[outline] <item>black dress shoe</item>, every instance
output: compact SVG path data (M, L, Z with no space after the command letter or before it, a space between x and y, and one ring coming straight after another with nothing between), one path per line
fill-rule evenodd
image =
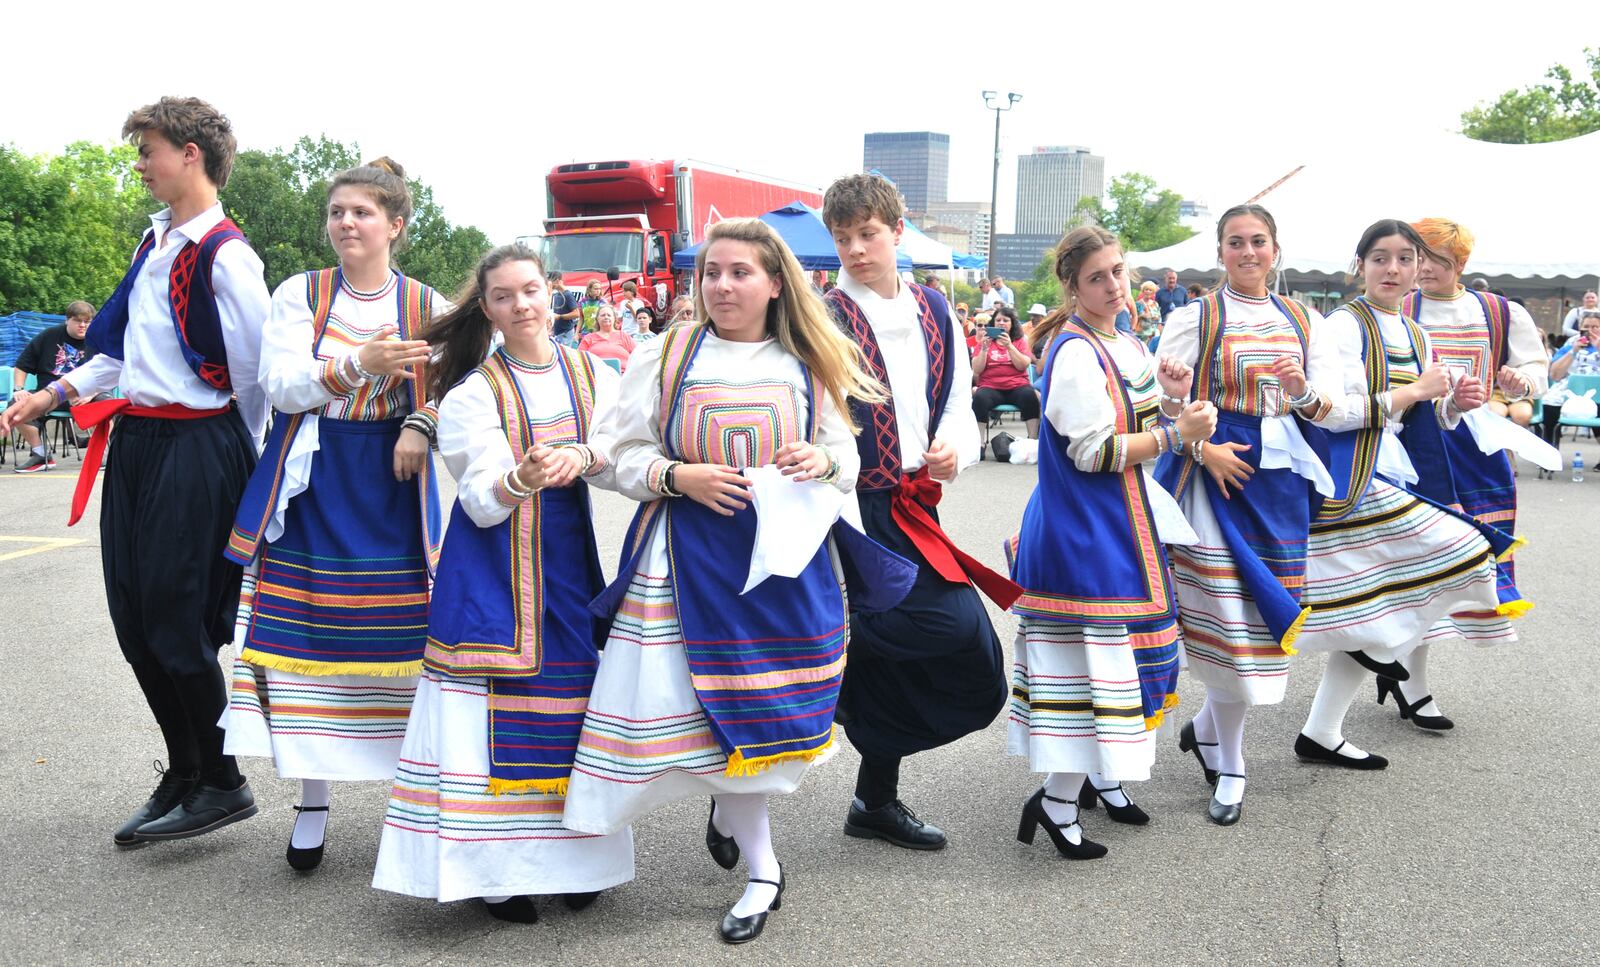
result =
M1388 677L1400 681L1409 680L1410 672L1397 662L1379 662L1363 651L1358 650L1347 653L1356 663L1380 676Z
M165 841L199 836L255 815L258 810L248 783L242 778L237 789L227 790L201 781L182 802L160 818L140 826L134 834L139 841Z
M1219 743L1213 742L1201 742L1196 739L1194 727L1192 721L1183 726L1180 731L1179 750L1185 752L1192 752L1202 769L1206 783L1214 786L1217 780L1217 772L1206 765L1204 758L1200 751L1201 746L1215 747Z
M904 848L918 850L936 850L944 848L947 842L945 834L937 827L919 820L900 800L894 800L879 808L868 810L859 799L854 799L850 808L844 828L845 835L857 838L876 838Z
M563 902L569 910L576 911L584 910L594 903L602 891L589 891L591 892L567 893L562 895Z
M1440 731L1453 729L1454 725L1453 720L1444 715L1421 715L1418 710L1434 700L1431 695L1426 695L1414 703L1407 703L1397 680L1380 675L1377 679L1378 704L1383 704L1387 694L1393 694L1402 720L1410 720L1418 727L1429 730Z
M198 781L198 775L182 775L164 768L158 759L153 765L160 779L151 796L133 815L114 831L113 840L117 846L125 848L136 847L142 843L135 834L139 827L168 813L192 792Z
M1082 828L1077 819L1065 824L1057 824L1044 809L1042 800L1049 799L1054 802L1077 805L1075 801L1048 796L1042 787L1025 802L1018 833L1018 841L1030 846L1034 841L1038 827L1042 825L1058 852L1067 859L1080 860L1097 859L1105 856L1108 852L1105 846L1090 840L1082 834ZM1063 830L1077 825L1080 831L1080 843L1073 843L1064 835Z
M775 883L769 880L753 878L748 882L773 885L777 888L775 896L768 909L745 917L736 917L731 910L725 915L720 924L720 934L723 940L730 944L741 944L756 939L762 932L769 913L780 909L785 885L786 877L780 864L780 879Z
M1109 818L1117 822L1130 825L1144 825L1149 823L1150 819L1149 815L1130 799L1120 783L1103 790L1093 785L1092 781L1086 777L1080 792L1080 809L1093 809L1098 801L1103 804ZM1109 792L1121 792L1128 801L1126 805L1118 806L1104 799L1103 794Z
M706 846L714 862L724 870L732 870L737 864L740 857L740 848L733 837L721 834L716 828L713 821L716 805L713 801L706 828Z
M1334 749L1329 749L1302 733L1297 737L1294 747L1295 754L1302 759L1324 762L1356 770L1378 770L1386 768L1389 763L1385 757L1369 752L1363 759L1338 753L1348 742L1342 741Z
M324 841L313 847L302 848L293 845L293 835L286 852L286 859L289 865L297 871L308 872L317 868L323 859L326 832L324 829ZM329 812L329 806L307 807L296 805L292 808L298 813L307 812Z
M490 915L501 921L524 924L534 924L539 919L533 897L526 895L516 895L500 902L491 902L484 900L485 908Z
M1239 803L1231 804L1224 804L1219 801L1214 794L1208 806L1208 818L1214 823L1220 826L1230 826L1236 824L1242 816L1242 798ZM1238 778L1246 778L1242 775L1227 773L1219 773L1219 778L1223 776Z

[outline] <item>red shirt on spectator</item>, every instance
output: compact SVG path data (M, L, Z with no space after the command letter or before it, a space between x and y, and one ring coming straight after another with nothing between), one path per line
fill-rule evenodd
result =
M1031 384L1026 369L1018 370L1013 363L1010 352L997 340L989 340L982 351L987 352L987 361L976 382L977 388L990 388L1000 390L1008 390ZM1025 340L1018 340L1013 344L1019 353L1031 361L1033 357Z

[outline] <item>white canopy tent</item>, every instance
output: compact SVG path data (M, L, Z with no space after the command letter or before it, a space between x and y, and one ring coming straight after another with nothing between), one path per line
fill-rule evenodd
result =
M1510 145L1476 141L1458 135L1417 133L1388 144L1352 137L1330 143L1292 173L1263 172L1262 185L1273 184L1255 200L1272 212L1279 229L1285 271L1294 287L1342 286L1362 230L1382 217L1413 221L1430 216L1451 218L1471 230L1478 241L1465 273L1525 295L1553 296L1563 290L1575 297L1600 278L1600 228L1594 216L1592 186L1600 171L1600 132L1554 144ZM1217 275L1218 267L1214 233L1204 231L1183 242L1157 251L1131 254L1129 262L1147 274L1172 267L1185 277ZM1212 208L1219 214L1242 198Z

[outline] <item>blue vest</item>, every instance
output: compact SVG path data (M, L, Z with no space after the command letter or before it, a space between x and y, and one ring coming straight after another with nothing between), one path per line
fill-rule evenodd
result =
M232 221L224 217L198 241L187 241L174 260L169 275L169 302L174 329L184 360L201 381L218 390L232 391L225 344L211 279L217 249L234 238L244 242L244 235ZM146 231L128 271L93 321L85 341L96 352L124 361L124 346L132 287L155 243L155 230Z

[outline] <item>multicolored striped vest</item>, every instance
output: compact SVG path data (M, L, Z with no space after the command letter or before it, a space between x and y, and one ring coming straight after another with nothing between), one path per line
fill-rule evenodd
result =
M1423 311L1428 301L1419 290L1409 293L1402 302L1402 313L1422 325L1430 334L1434 361L1447 365L1459 366L1492 387L1497 371L1507 364L1509 351L1507 335L1510 321L1509 301L1503 297L1470 289L1464 290L1479 301L1486 323L1486 332L1478 333L1452 328L1428 327L1423 320Z
M253 560L267 526L275 514L284 477L283 471L295 437L308 413L283 414L275 409L270 433L257 468L246 491L224 556L243 565ZM396 285L400 339L420 339L432 316L434 290L411 278L400 276ZM308 302L313 316L312 356L316 355L325 332L336 294L342 283L342 272L338 267L305 272ZM427 564L431 574L438 561L442 531L436 488L435 472L430 453L418 475L421 520ZM420 366L416 379L408 381L414 410L428 405L426 369Z
M870 405L851 400L852 419L863 429L856 439L862 467L856 488L859 493L893 489L901 482L902 470L898 424L889 377L879 344L864 311L857 302L837 287L826 293L825 300L836 320L861 348L867 372L889 390L891 399ZM926 392L929 409L929 439L937 433L939 421L951 393L955 346L949 338L949 307L943 296L933 289L913 284L908 287L917 302L929 369Z
M233 240L245 241L244 235L230 219L223 218L198 241L187 241L176 256L169 272L169 301L175 334L185 362L202 382L218 390L230 391L232 387L223 335L211 279L216 254L223 244ZM144 234L130 268L89 327L86 342L92 350L123 361L131 290L157 238L153 228Z

